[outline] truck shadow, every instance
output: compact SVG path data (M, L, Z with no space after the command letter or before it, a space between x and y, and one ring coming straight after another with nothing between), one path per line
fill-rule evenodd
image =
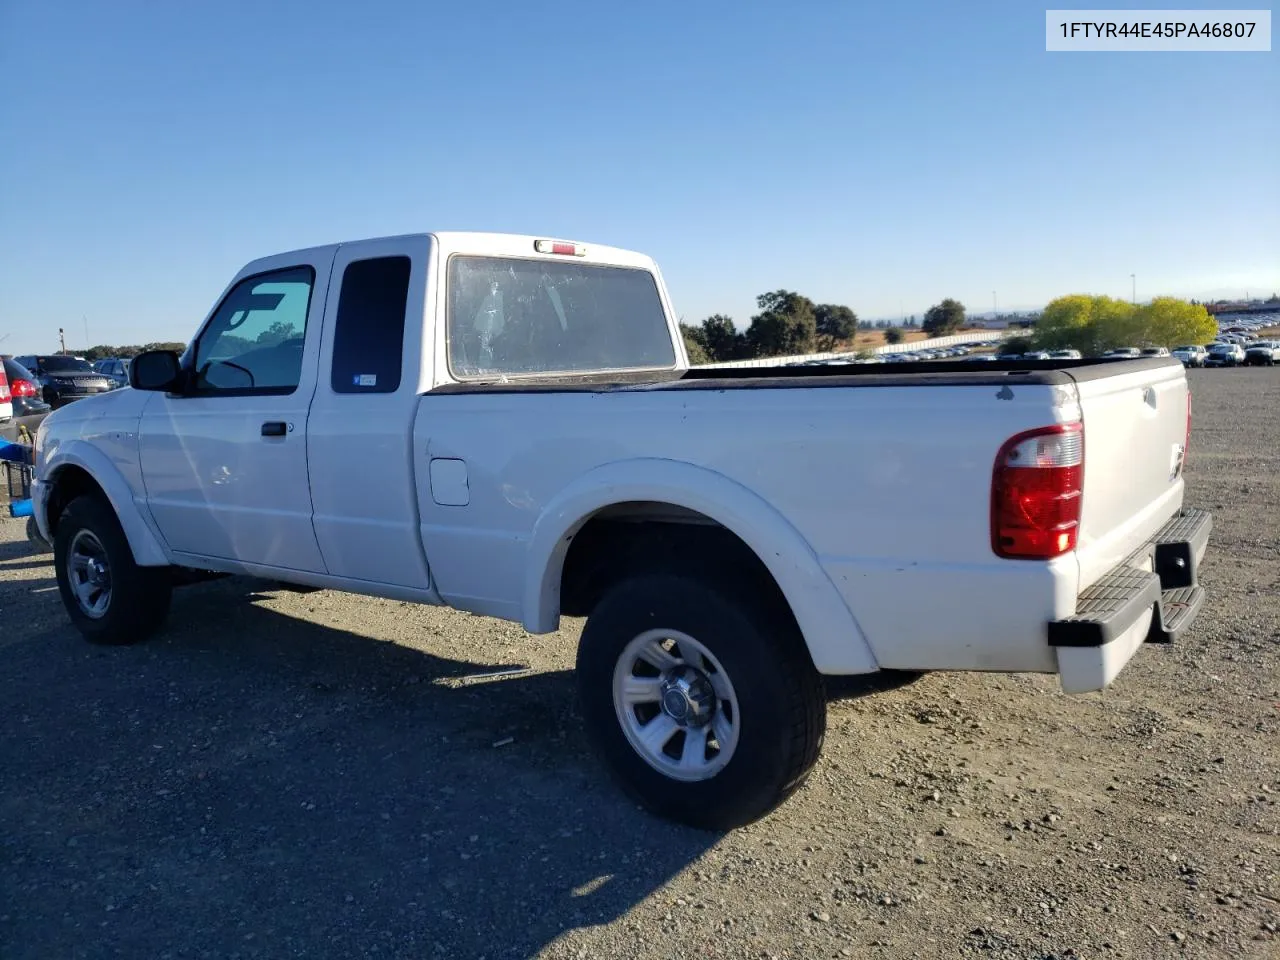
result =
M0 688L12 732L0 739L5 879L0 935L6 957L103 955L160 956L307 956L522 957L534 955L566 930L616 920L708 850L719 836L678 827L647 815L623 798L588 752L576 717L570 672L496 674L494 665L450 659L275 612L255 603L243 580L188 587L177 595L168 629L148 644L111 650L89 647L61 623L34 641L11 645Z

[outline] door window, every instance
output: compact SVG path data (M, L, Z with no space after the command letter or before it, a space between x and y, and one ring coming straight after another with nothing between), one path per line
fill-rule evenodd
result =
M223 300L195 346L193 392L204 395L276 395L293 393L300 383L307 317L315 275L311 267L303 266L248 277L236 286Z

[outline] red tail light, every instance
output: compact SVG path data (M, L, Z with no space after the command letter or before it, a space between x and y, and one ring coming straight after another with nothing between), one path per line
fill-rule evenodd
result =
M993 474L991 526L992 548L997 555L1004 558L1046 560L1071 552L1077 545L1080 520L1083 482L1084 452L1082 423L1075 422L1024 432L1009 439L999 450Z
M13 397L18 398L34 398L38 396L38 392L34 383L25 379L15 379L11 385L11 392Z
M0 367L0 402L7 402L11 400L11 391L7 376L1 364Z

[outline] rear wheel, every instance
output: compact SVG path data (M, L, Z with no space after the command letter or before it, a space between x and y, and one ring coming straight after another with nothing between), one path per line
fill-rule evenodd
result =
M661 816L703 829L727 829L756 820L778 806L803 783L818 756L825 729L825 697L821 678L815 670L788 609L758 592L674 574L645 574L626 579L609 589L591 613L580 641L577 665L579 695L590 740L625 790L647 808Z
M86 639L97 644L125 645L145 640L162 623L169 609L172 587L168 568L142 567L137 565L115 512L100 496L86 495L72 500L61 514L54 538L55 570L61 597L72 622Z

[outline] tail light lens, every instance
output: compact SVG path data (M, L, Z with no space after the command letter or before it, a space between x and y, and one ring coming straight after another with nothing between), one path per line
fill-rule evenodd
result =
M18 398L35 398L38 394L36 387L32 381L24 379L17 379L11 382L11 392L13 397Z
M1047 560L1072 552L1077 545L1081 511L1084 458L1083 426L1076 422L1032 430L1012 437L1000 448L993 473L991 531L993 551L1001 558Z
M11 400L11 391L6 372L4 370L2 365L0 365L0 402L7 402Z

